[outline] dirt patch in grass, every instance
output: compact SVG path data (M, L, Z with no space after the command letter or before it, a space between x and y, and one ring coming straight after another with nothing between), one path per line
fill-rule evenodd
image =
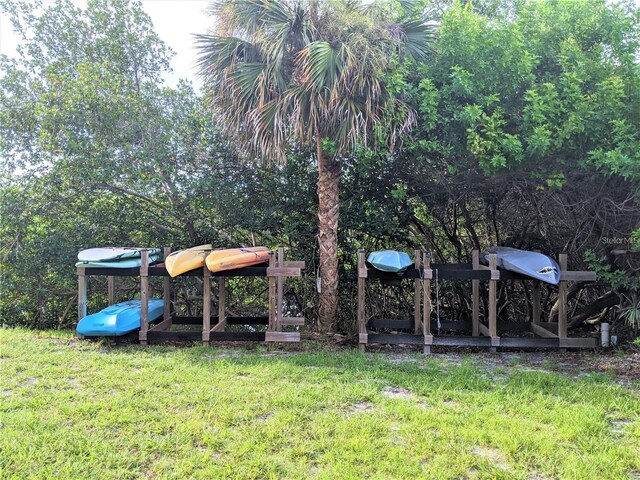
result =
M351 415L359 413L372 411L374 409L374 405L372 403L368 402L359 402L355 404L349 409L349 414Z
M415 398L415 394L409 390L404 388L387 386L382 391L382 395L388 398L395 399L410 399Z

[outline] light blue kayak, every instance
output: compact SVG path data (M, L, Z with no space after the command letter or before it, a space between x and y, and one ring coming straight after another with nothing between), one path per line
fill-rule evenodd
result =
M557 263L550 257L542 253L526 251L508 247L496 247L489 248L488 252L496 255L497 267L524 275L556 286L560 280L560 269ZM484 256L485 263L488 263L488 258L486 253Z
M141 324L141 300L132 300L112 305L94 314L89 315L80 320L77 326L76 330L79 335L86 336L120 336L139 329ZM160 299L150 299L148 302L148 317L150 323L162 318L164 307L164 302Z
M127 258L133 258L140 257L141 253L144 248L136 247L100 247L96 248L93 248L81 250L78 254L78 260L83 262L92 261L115 261ZM159 255L161 250L160 248L153 248L148 250L150 255Z
M80 261L76 262L75 267L97 268L131 268L140 267L141 263L141 257L135 258L124 258L119 260L111 261ZM149 255L149 264L152 264L158 262L158 255Z
M385 250L383 251L377 251L370 254L367 260L373 267L384 272L399 273L404 271L414 263L407 253L391 250Z

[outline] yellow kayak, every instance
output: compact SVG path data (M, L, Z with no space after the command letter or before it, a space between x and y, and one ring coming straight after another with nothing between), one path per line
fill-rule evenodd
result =
M205 258L212 249L212 245L209 244L192 247L188 249L176 251L167 256L164 263L168 273L171 277L175 277L181 274L204 266L205 262Z
M269 254L270 250L266 247L252 247L245 248L218 250L213 251L206 257L206 265L211 272L217 272L236 269L267 262L269 259Z

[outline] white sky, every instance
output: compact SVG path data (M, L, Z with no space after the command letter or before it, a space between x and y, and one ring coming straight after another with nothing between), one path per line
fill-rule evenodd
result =
M211 0L142 0L143 7L151 18L156 32L160 37L175 53L172 61L173 75L165 76L170 85L176 85L178 78L184 78L190 80L198 87L202 84L196 74L195 62L197 57L192 34L197 33L205 33L211 24L212 20L204 11L209 4ZM15 55L19 39L13 32L8 16L0 11L0 54ZM86 1L80 0L74 0L75 4L86 6Z

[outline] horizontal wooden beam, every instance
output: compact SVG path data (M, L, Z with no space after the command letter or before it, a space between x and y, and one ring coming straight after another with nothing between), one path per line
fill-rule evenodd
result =
M150 324L150 330L148 331L164 331L171 328L172 324L172 319L171 318L167 319L166 319L161 322L157 324Z
M299 332L265 332L265 342L299 342L301 338Z
M368 332L368 338L367 343L392 344L414 344L425 345L425 338L423 335L407 334L383 334Z
M270 277L301 277L301 269L292 267L269 267L266 271L266 275Z
M304 269L306 268L306 262L304 261L284 261L284 267L288 267Z
M566 337L564 338L559 338L559 347L564 348L596 348L596 338L570 338Z
M560 280L565 281L596 281L596 273L593 271L560 271Z
M305 317L301 317L283 316L280 321L280 325L285 326L304 326L305 324Z

